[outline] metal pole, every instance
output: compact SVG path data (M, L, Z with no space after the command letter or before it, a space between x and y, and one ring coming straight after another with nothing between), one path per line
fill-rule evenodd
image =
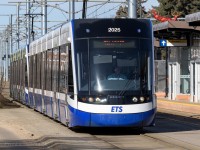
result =
M128 7L128 14L129 18L137 18L137 0L129 0Z
M9 33L10 37L10 54L14 53L13 52L12 41L12 29L13 31L12 26L12 13L10 16L10 35Z
M32 15L32 29L31 33L32 37L32 41L34 41L34 33L35 35L33 27L34 21L34 17Z
M2 69L3 68L3 60L2 60L2 57L3 57L3 45L2 45L2 40L0 40L0 48L2 48L0 49L0 73L2 78L2 72L4 71ZM2 36L2 35L1 35ZM2 37L1 38L2 38Z
M47 33L47 0L43 0L43 4L42 2L43 6L43 14L42 12L43 16L43 28L42 26L43 31L43 35Z
M10 53L9 51L10 55L9 60L10 58L9 63L10 68L9 66L10 70L10 74L9 72L10 76L9 75L10 79L9 77L10 82L10 86L9 84L10 88L10 96L12 96L12 88L13 82L12 75L11 71L12 72L11 68L12 70L11 65L11 61L12 61L11 57L13 53L12 44L12 13L10 16Z
M3 55L4 59L3 57L4 62L3 71L3 76L5 82L6 80L6 54L5 50L6 46L6 42L4 40L3 47ZM5 37L5 34L4 35Z
M69 1L69 22L71 20L72 16L72 15L71 12L72 14L71 9L71 1Z
M72 1L72 19L75 19L75 3L76 2Z
M26 26L27 30L27 37L26 44L30 44L30 17L31 16L27 15L27 28ZM30 14L30 10L31 8L30 4L30 0L27 0L26 11L27 14Z
M166 84L165 82L166 86L165 93L165 97L168 97L169 90L168 83L169 83L168 80L169 76L168 78L168 66L169 54L169 50L167 46L166 47L166 67L165 65L166 73Z
M13 53L12 44L12 13L10 16L10 20L9 23L10 21L9 25L10 23L8 36L9 38L9 45L8 43L9 50L8 54L10 57L8 57L8 67L10 68L8 71L11 71L9 70L11 69L10 65L11 67L10 63L11 65L11 54ZM10 72L9 72L8 73L8 77L10 77ZM10 81L10 78L9 79Z
M43 0L41 0L42 4L41 5L41 15L42 13L41 18L41 37L43 34L43 22L44 24L43 20L44 22L43 18L44 14L43 13L43 8L44 8L43 4Z
M6 30L6 36L5 49L5 81L8 81L8 30Z
M19 50L19 11L20 3L17 3L17 50Z

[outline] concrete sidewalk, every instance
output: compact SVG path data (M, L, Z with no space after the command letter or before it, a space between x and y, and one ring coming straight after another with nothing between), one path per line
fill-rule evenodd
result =
M183 112L195 114L200 114L200 103L193 103L187 102L183 102L172 100L168 100L163 98L162 100L162 98L158 98L157 102L157 106L158 108L171 110Z

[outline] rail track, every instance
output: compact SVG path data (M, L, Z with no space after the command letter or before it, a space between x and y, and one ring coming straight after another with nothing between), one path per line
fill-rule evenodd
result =
M167 110L161 110L157 113L156 122L156 127L152 127L144 128L143 133L133 128L83 128L77 129L73 131L62 125L44 116L25 107L19 107L21 108L9 109L4 109L0 110L0 115L1 119L0 126L0 149L11 149L15 150L28 149L74 149L76 150L81 149L107 149L111 150L120 149L142 149L146 150L163 149L163 150L170 149L182 150L183 149L192 149L190 150L200 149L200 119L198 114L187 114L179 112ZM18 138L12 138L15 136L21 136Z

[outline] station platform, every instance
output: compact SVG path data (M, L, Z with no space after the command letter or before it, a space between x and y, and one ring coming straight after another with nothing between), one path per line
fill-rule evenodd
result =
M160 109L165 109L177 111L188 113L196 114L200 114L200 103L196 103L186 102L182 101L170 100L163 98L158 98L157 101L157 108Z

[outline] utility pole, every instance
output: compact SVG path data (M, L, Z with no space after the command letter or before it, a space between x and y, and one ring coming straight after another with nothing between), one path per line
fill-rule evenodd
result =
M0 50L0 65L1 69L0 67L0 72L1 76L0 76L2 79L3 71L3 45L2 36L1 34L0 45L1 49Z
M42 19L43 17L42 22L42 26L43 24L42 29L42 35L46 34L47 32L47 0L43 0L42 3L42 11L43 9L42 14L43 14Z
M87 5L87 0L83 0L83 6L82 19L86 19Z
M3 49L3 55L4 65L3 69L4 67L3 72L4 82L6 80L5 76L6 72L6 51L5 53L6 45L6 38L4 36ZM5 35L5 32L4 33Z
M11 54L13 54L12 39L12 13L9 18L10 19L9 22L8 37L9 40L8 41L9 44L8 47L9 48L8 55L9 56L7 62L8 60L8 79L10 79L10 73L11 69L10 71L11 67L10 68L11 60Z
M8 81L8 46L9 48L8 41L8 35L9 33L8 28L7 26L6 32L5 45L5 81Z
M13 54L13 51L12 42L13 44L12 39L12 17L13 15L11 13L10 18L10 54Z
M74 0L70 1L72 0L69 0L69 21L72 21L70 20L75 19L75 4Z
M30 43L30 16L27 16L26 21L27 19L27 28L26 26L27 34L26 32L27 37L26 44L29 45ZM26 13L29 14L30 14L30 8L31 10L30 4L30 0L27 0L26 9Z
M75 4L74 0L72 2L72 19L75 19Z
M20 42L19 37L19 15L20 3L17 3L17 31L16 29L17 33L16 32L17 36L17 49L18 51L20 46L19 45L19 40Z
M71 1L69 1L69 21L70 21L72 17L71 10Z
M129 18L137 18L137 0L129 0L128 5L128 14Z

